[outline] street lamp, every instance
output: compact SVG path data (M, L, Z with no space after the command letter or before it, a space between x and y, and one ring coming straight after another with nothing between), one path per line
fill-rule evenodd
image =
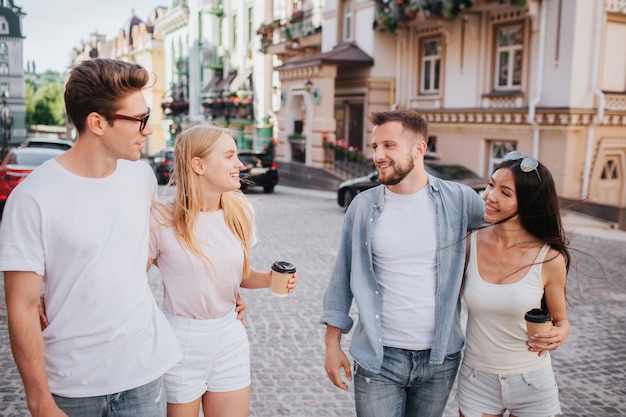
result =
M2 140L2 160L6 154L8 150L8 146L10 142L11 134L12 117L10 108L7 104L8 99L10 95L7 85L3 89L1 96L2 104L2 111L0 119L2 126L3 131Z

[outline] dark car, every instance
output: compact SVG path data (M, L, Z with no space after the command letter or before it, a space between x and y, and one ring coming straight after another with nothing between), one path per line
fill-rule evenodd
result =
M22 143L21 147L25 147L34 148L34 147L41 148L48 148L53 149L68 150L73 146L73 142L68 140L57 138L46 138L32 137L27 139Z
M241 189L246 190L256 186L261 187L265 193L272 193L276 184L278 183L278 167L271 154L265 152L239 151L238 158L244 165L240 172L241 184Z
M0 215L2 212L7 199L15 187L35 168L48 160L63 154L66 150L50 148L19 148L10 149L0 165Z
M174 147L165 147L167 148L162 148L157 151L154 156L150 158L150 162L155 172L157 178L158 184L163 185L168 183L173 171L174 167Z
M438 162L425 161L425 168L428 173L432 175L446 180L450 180L459 182L469 186L481 195L487 184L487 180L462 165L454 164L445 164ZM354 196L360 192L374 187L379 184L378 175L377 170L365 176L346 181L340 184L338 189L337 200L339 206L347 208Z

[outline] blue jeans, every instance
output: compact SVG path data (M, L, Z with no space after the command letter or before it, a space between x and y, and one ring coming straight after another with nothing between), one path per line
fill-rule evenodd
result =
M355 398L357 417L435 417L443 415L448 398L456 376L461 357L460 352L446 356L443 365L434 365L429 363L430 350L416 351L384 347L384 356L382 366L378 374L370 372L355 363L354 382Z
M150 383L130 390L114 394L100 396L77 398L73 398L61 397L53 394L53 398L58 406L62 410L70 417L165 417L167 405L162 377Z

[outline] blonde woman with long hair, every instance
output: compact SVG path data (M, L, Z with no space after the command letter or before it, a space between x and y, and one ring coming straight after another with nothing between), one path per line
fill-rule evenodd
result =
M240 188L239 172L243 165L238 159L236 143L226 129L205 125L190 127L178 136L175 148L175 168L176 194L173 200L155 204L152 216L150 247L150 258L160 269L163 281L165 314L177 335L185 358L164 375L169 417L198 417L201 403L204 416L241 417L248 415L250 399L250 369L248 340L243 323L237 319L236 307L239 287L250 288L265 288L270 286L271 271L260 272L250 266L250 251L256 240L254 211ZM297 278L293 277L289 284L289 292L295 288Z

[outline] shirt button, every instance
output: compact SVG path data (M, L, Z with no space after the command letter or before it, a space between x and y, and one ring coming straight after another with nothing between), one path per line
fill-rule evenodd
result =
M378 339L378 342L381 343L382 343L382 339Z
M380 293L377 291L373 292L377 295Z
M372 222L373 222L373 218L370 218L369 221Z
M379 315L375 315L375 318L378 319L379 317Z

